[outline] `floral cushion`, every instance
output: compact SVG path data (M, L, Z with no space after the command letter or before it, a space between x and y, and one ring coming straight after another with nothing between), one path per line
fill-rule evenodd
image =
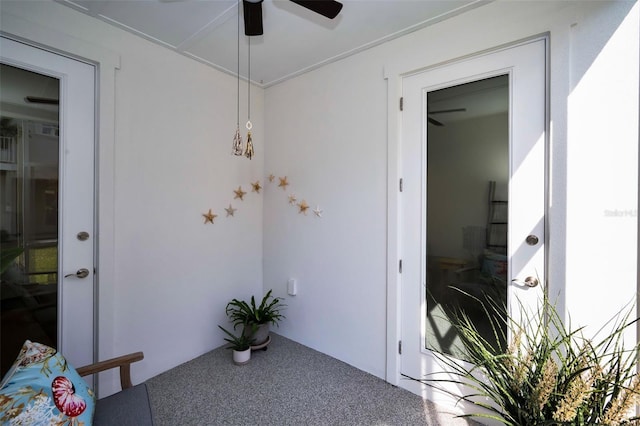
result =
M95 395L86 383L56 349L26 340L15 362L0 383L0 422L5 425L91 425L95 406Z

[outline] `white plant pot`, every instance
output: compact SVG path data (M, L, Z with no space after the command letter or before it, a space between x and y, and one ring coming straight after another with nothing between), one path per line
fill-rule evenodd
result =
M233 350L233 360L234 364L239 365L243 365L249 362L251 355L251 348L248 349L243 351L241 351Z

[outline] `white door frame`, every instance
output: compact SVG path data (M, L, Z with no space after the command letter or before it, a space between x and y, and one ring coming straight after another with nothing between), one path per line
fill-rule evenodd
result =
M386 381L399 387L402 379L400 368L399 342L401 338L401 296L399 264L401 259L400 250L400 183L401 173L400 169L402 130L402 114L400 108L400 99L402 95L402 82L405 77L470 58L498 52L538 40L545 40L546 44L545 131L545 145L547 154L545 160L545 190L549 185L548 179L549 131L549 33L534 36L472 54L429 65L422 65L413 61L401 68L391 66L385 69L385 78L387 82L388 116L387 137L388 143L387 156L388 160L387 201L387 334L386 357ZM548 221L548 199L545 199L545 229ZM548 247L548 236L545 232L545 239L543 243ZM548 269L548 262L545 258L545 268ZM546 277L548 271L543 271ZM418 386L415 390L417 394Z
M116 346L116 335L114 325L116 321L116 305L114 293L115 273L115 151L116 73L120 68L121 58L120 54L103 45L87 40L80 39L73 32L57 27L42 26L18 9L4 7L1 15L2 27L0 34L12 39L25 42L51 51L96 64L97 68L96 95L97 116L96 125L96 174L98 233L96 257L96 266L100 272L97 277L96 330L96 359L105 359L120 355ZM119 377L116 371L101 373L97 391L99 395L109 395L119 390Z

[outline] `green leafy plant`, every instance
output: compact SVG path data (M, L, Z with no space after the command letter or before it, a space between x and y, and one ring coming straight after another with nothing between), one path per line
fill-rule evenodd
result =
M460 398L482 408L482 412L461 416L493 419L510 426L579 425L611 425L634 424L639 418L632 415L632 410L640 399L640 375L636 370L640 343L630 348L624 346L623 334L639 320L630 320L632 312L621 314L604 325L596 335L607 335L596 343L583 336L583 327L573 330L563 322L554 305L546 297L533 313L520 304L518 319L508 315L504 308L495 303L483 304L496 338L486 339L480 334L469 316L459 310L450 321L460 335L469 358L469 364L441 355L440 359L453 373L453 378L441 379L429 378L413 379L449 393L443 384L450 383L466 386L470 393ZM505 352L496 346L496 342L505 341L505 329L510 330L511 342Z
M253 328L258 325L268 323L275 325L282 319L286 317L280 313L286 305L282 304L282 299L278 297L271 297L272 290L269 290L262 299L260 305L257 306L253 295L249 303L237 299L233 299L227 305L225 310L227 315L231 320L234 325L234 329L240 325Z
M238 337L231 332L219 325L217 326L230 337L223 338L229 343L228 349L232 349L238 351L243 351L251 348L251 346L254 340L252 335L240 334Z

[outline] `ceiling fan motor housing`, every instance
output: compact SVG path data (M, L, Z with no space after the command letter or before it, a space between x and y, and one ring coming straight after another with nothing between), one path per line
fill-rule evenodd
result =
M263 23L262 6L263 0L243 0L244 24L246 36L256 36L263 35ZM290 0L301 6L330 19L336 18L343 6L340 2L333 0Z
M263 28L262 5L263 0L243 0L244 24L246 36L256 36L263 35Z

